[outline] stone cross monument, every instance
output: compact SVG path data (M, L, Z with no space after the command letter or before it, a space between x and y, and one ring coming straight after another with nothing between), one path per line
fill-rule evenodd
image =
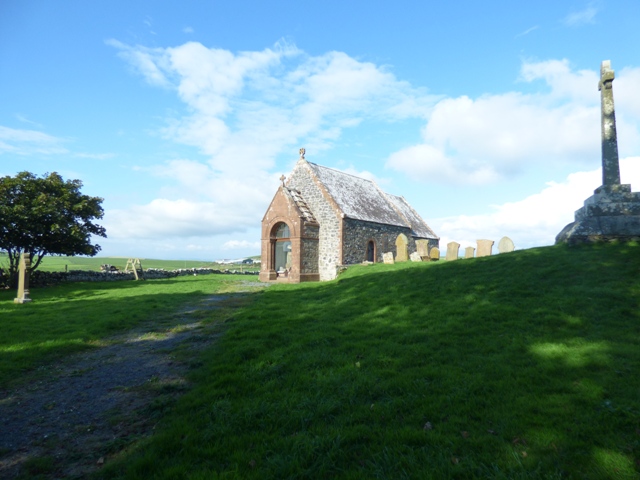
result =
M594 191L594 195L585 200L584 206L575 212L575 221L567 225L556 237L556 243L585 243L603 241L623 241L640 240L640 192L631 192L631 185L621 184L619 162L613 93L614 72L611 67L611 61L602 61L598 86L601 97L601 124L602 170L603 184Z
M30 253L23 253L20 258L19 269L18 292L17 296L14 300L14 303L19 303L21 304L33 301L29 296L29 271L31 264L30 257Z
M614 71L611 68L611 64L608 60L601 63L601 75L598 87L601 94L601 134L602 150L603 186L620 185L620 176L615 113L613 94L613 81L615 77Z

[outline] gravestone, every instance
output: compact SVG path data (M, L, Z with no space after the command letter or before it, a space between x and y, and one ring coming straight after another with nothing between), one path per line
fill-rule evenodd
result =
M396 240L396 255L395 262L401 262L408 261L408 247L407 249L408 242L408 238L403 234L399 234Z
M432 247L429 253L429 259L432 261L439 261L440 259L440 251L438 247Z
M474 258L475 248L470 246L465 248L465 258Z
M458 259L458 256L460 244L454 241L447 243L447 245L446 260L449 261Z
M29 271L31 264L30 257L30 253L22 253L19 264L19 268L18 289L17 296L14 300L14 303L24 304L23 303L31 302L32 300L29 296Z
M505 236L501 238L498 245L498 249L499 253L507 253L512 252L515 250L515 246L513 242L510 238Z
M394 260L393 253L391 252L386 252L388 253L383 253L383 262L386 264L394 264Z
M421 256L418 252L412 252L410 255L410 260L413 262L420 262L422 261L422 257Z
M620 176L614 101L612 85L615 77L610 61L604 61L601 65L599 87L601 98L601 144L603 184L594 191L594 195L584 201L584 206L575 212L574 221L566 226L556 237L556 243L567 243L571 244L610 241L640 241L640 192L632 192L630 184L621 184Z
M428 240L421 239L415 241L416 245L417 253L422 257L429 257L428 248Z
M494 244L494 240L479 239L481 240L477 240L477 251L476 256L477 258L486 256L490 256L492 253L492 248Z

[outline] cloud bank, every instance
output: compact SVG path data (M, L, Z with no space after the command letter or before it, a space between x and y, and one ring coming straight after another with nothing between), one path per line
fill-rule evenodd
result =
M257 249L258 224L277 186L276 161L304 144L311 152L332 149L348 129L358 128L364 121L391 122L412 118L421 134L422 141L389 154L384 166L419 183L493 185L533 171L551 172L558 165L575 172L560 183L549 183L541 192L521 200L498 205L485 215L435 219L428 222L444 238L474 245L476 239L511 236L519 247L552 244L556 233L573 218L573 213L598 185L593 167L599 164L600 149L598 75L594 70L574 70L567 60L523 61L511 92L478 96L445 97L432 95L395 77L387 68L352 58L341 51L312 56L283 41L262 51L238 52L206 47L194 41L170 48L151 48L109 40L119 56L152 87L172 91L183 103L184 111L168 118L160 134L176 143L194 147L206 160L176 159L148 169L151 174L172 181L158 199L122 210L108 210L104 222L115 240L157 241L158 237L204 249L214 235L226 249ZM621 156L637 155L640 144L639 126L640 118L640 68L621 69L615 85ZM380 174L359 164L346 169L372 178Z
M423 143L405 148L390 155L386 163L387 167L424 182L462 184L487 184L508 179L533 167L537 169L552 167L558 163L574 165L578 168L597 162L600 154L600 108L597 88L598 74L589 70L573 72L567 60L552 60L541 62L523 62L519 78L524 85L542 81L547 87L547 93L508 92L503 94L485 95L475 99L465 96L443 99L436 104L422 132ZM627 69L622 71L615 85L616 100L623 108L619 108L617 118L619 137L626 140L620 144L622 154L629 154L637 150L640 143L638 134L639 102L637 92L640 87L640 69Z

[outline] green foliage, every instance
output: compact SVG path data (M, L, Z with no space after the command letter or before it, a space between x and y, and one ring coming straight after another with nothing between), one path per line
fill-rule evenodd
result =
M40 177L28 172L20 172L15 177L7 176L0 178L0 249L7 251L9 263L9 279L15 278L20 254L24 252L31 254L32 264L31 271L36 269L45 255L84 255L95 256L100 250L100 246L91 244L91 235L106 237L105 229L92 221L103 217L102 199L81 194L82 181L78 180L65 180L56 172Z
M405 264L352 267L333 283L272 286L234 318L221 340L203 356L203 366L192 377L195 386L162 421L151 441L102 471L105 478L493 478L497 479L580 478L640 478L640 310L640 247L633 245L607 245L576 248L562 246L529 250L492 257L431 264Z

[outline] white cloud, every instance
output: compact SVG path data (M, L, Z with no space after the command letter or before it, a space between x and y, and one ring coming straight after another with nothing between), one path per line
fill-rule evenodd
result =
M190 34L194 33L194 29L192 27L188 26L186 27L184 27L183 30L184 33Z
M189 42L174 48L158 49L127 45L111 39L108 44L117 48L120 56L132 65L150 84L174 89L187 108L188 114L170 120L163 132L167 138L196 147L210 158L209 163L216 170L238 174L237 170L245 171L248 165L267 170L273 167L276 156L288 150L294 150L303 139L308 149L316 151L329 148L345 128L357 126L363 119L375 118L386 121L410 117L425 117L435 98L412 88L405 82L398 81L392 73L372 63L358 61L341 52L331 52L318 56L310 56L284 41L262 51L234 53L223 49L207 48L198 42Z
M474 99L465 96L443 99L436 104L422 133L423 143L408 147L389 156L386 166L422 181L477 184L494 182L527 171L532 165L539 169L560 163L593 164L600 155L600 111L597 87L598 77L594 71L571 71L567 60L566 61L524 62L519 78L525 82L544 81L549 91L542 93L507 92L503 94L487 95ZM630 97L634 97L623 111L627 115L618 115L617 122L622 154L632 154L640 144L638 126L640 103L636 92L640 82L639 69L625 69L620 74L620 97L626 102Z
M541 192L516 202L512 202L492 207L492 211L482 215L469 216L465 215L431 220L429 224L441 238L441 246L444 251L448 242L453 240L461 244L463 248L467 246L476 246L476 239L492 239L496 242L505 235L511 237L517 248L527 248L535 246L550 245L555 242L555 236L568 224L574 221L574 211L583 206L584 200L591 196L596 188L602 184L601 168L589 171L577 172L569 175L564 182L550 182ZM640 157L629 157L620 161L622 183L630 183L636 192L640 186Z
M196 147L207 157L207 161L174 160L148 170L156 175L172 179L175 186L163 189L160 199L125 210L107 212L109 227L115 235L151 238L155 235L178 238L185 235L202 236L241 231L257 226L278 184L277 179L282 172L272 173L276 157L287 151L296 151L303 141L307 150L316 152L330 147L346 128L357 126L362 120L374 117L386 121L412 116L425 117L432 98L396 79L392 73L371 63L358 61L341 52L331 52L318 56L310 56L284 41L262 51L234 53L223 49L207 48L198 42L189 42L173 48L159 49L128 45L109 39L109 43L149 84L173 90L185 106L185 114L169 119L162 133L167 139ZM139 219L139 227L132 228L131 218Z
M251 249L259 251L261 247L261 242L257 241L258 242L252 242L245 240L231 240L224 243L221 247L222 250L235 250L242 249L244 250Z
M32 130L14 129L2 126L0 126L0 155L4 153L8 153L20 155L32 155L36 154L51 155L68 153L68 150L62 146L64 140L38 131Z
M565 24L572 27L581 26L587 24L591 24L595 23L595 17L598 12L598 10L593 3L589 3L585 8L579 11L573 12L567 15L564 20Z
M162 237L166 239L173 238L208 236L224 233L230 233L245 230L248 224L252 224L254 219L252 214L243 215L238 211L229 211L212 202L194 202L181 199L176 200L156 199L145 205L135 205L126 210L110 210L105 213L104 224L108 231L109 237L118 238L151 238Z

